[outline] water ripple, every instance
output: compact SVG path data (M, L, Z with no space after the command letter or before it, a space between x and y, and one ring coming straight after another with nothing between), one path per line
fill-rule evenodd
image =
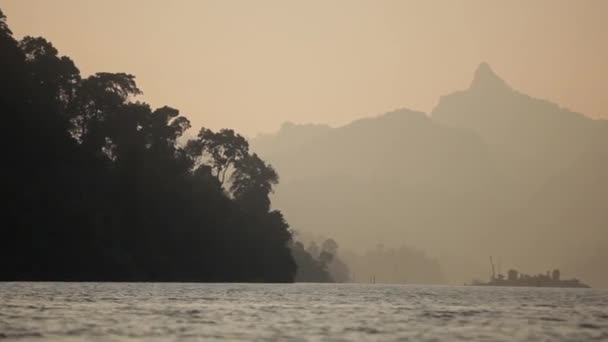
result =
M608 291L585 289L493 288L432 286L412 286L349 284L193 284L65 283L0 283L0 340L64 340L163 341L168 339L191 340L229 340L342 341L346 340L459 341L533 341L537 340L568 341L599 341L608 339Z

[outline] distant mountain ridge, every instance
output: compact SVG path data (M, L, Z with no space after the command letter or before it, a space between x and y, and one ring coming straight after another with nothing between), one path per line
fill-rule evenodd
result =
M521 270L558 266L594 285L608 286L608 276L597 271L598 257L608 261L608 253L600 244L608 241L608 183L607 176L608 124L606 120L594 120L544 100L536 99L515 90L493 72L488 63L482 63L478 68L468 89L443 96L430 114L401 109L370 118L360 119L341 127L286 124L275 134L253 139L252 148L275 166L283 181L272 201L274 206L284 210L293 228L331 235L348 247L363 249L376 243L410 244L439 258L448 278L457 283L485 274L487 255L501 256Z
M433 119L448 125L472 130L490 145L503 149L517 157L530 160L540 157L544 153L555 153L557 149L573 158L591 144L602 128L597 122L581 114L570 111L548 101L536 99L514 90L495 74L486 63L482 63L477 70L469 89L442 97L430 115Z

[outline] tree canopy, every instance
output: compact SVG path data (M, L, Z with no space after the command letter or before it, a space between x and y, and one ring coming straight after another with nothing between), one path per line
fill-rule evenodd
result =
M285 282L294 281L296 266L290 247L292 238L289 226L280 212L271 210L269 196L279 177L272 167L250 151L247 140L229 128L218 131L202 128L196 138L180 143L191 123L179 110L166 106L154 109L136 99L141 92L131 74L103 72L84 77L71 59L61 55L51 43L41 37L26 37L19 41L15 40L0 10L0 107L5 118L5 145L7 174L3 177L4 233L0 243L0 279L5 280L226 281L254 281Z

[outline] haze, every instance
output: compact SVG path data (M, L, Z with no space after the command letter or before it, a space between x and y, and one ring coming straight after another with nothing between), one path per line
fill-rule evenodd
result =
M95 339L126 340L172 339L255 340L522 340L588 341L608 339L608 43L608 0L173 0L0 0L0 111L3 115L2 223L4 228L0 245L0 338L50 340Z
M0 1L6 60L5 83L11 86L5 97L29 115L23 130L33 138L16 144L57 164L56 175L73 174L92 188L88 191L77 183L64 184L77 198L86 192L93 204L77 201L94 232L102 210L118 204L133 210L107 210L121 228L107 232L138 232L162 245L166 235L196 232L197 240L181 240L175 262L186 267L178 279L220 280L355 281L459 284L488 277L488 255L496 258L500 275L512 267L543 280L550 273L581 279L595 287L608 287L604 264L608 257L608 178L608 64L608 1L175 1ZM238 236L244 251L238 269L209 267L204 275L188 273L199 265L180 261L182 257L217 264L200 253L222 254L239 249L235 243L212 243L218 251L197 249L219 231L218 238ZM37 151L36 132L56 129L64 147ZM156 267L145 248L125 250L141 258L140 278ZM150 209L144 216L137 206L154 198L159 208L190 208L192 215ZM105 190L98 186L112 178L124 202L105 201ZM41 193L39 203L61 203L43 196L65 192L52 177L44 176L62 191ZM203 214L199 222L199 210L213 208L213 202L236 206ZM98 168L108 174L89 174L90 159L100 161ZM55 107L26 96L46 93ZM247 266L253 256L258 259L259 275ZM54 155L75 158L74 163L61 164ZM156 235L146 226L158 215ZM259 235L232 234L245 227ZM36 85L30 90L19 89L18 84ZM127 278L130 263L122 262ZM267 266L283 260L282 268ZM27 196L20 208L30 208ZM67 227L78 231L84 223ZM17 169L14 177L26 177Z
M345 124L355 119L405 106L429 113L437 103L439 96L467 86L476 67L482 61L487 61L495 71L520 91L548 100L595 118L608 117L608 98L604 95L608 84L608 21L608 2L555 0L531 1L345 1L143 1L0 0L16 38L28 35L45 36L64 54L72 57L85 75L100 71L133 73L144 92L143 99L155 106L167 104L177 107L191 119L194 128L202 125L212 128L230 127L248 135L277 130L282 122Z

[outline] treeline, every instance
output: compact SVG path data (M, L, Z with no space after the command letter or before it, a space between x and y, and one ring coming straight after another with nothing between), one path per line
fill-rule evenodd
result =
M352 281L349 268L342 260L338 252L338 245L334 239L329 238L324 240L320 247L315 240L310 240L308 247L304 247L304 241L295 241L292 245L292 252L295 260L298 267L295 280L298 282L334 282L343 283Z
M196 137L183 144L177 143L191 123L174 108L166 107L154 109L134 98L141 93L132 75L121 73L98 73L84 78L70 58L63 56L44 38L26 37L20 41L15 40L0 10L0 111L3 115L3 232L0 244L0 279L6 280L215 281L244 281L289 282L295 280L296 266L291 251L291 232L281 213L270 208L269 194L278 181L278 174L270 166L249 150L247 140L228 128L217 132L203 128Z

